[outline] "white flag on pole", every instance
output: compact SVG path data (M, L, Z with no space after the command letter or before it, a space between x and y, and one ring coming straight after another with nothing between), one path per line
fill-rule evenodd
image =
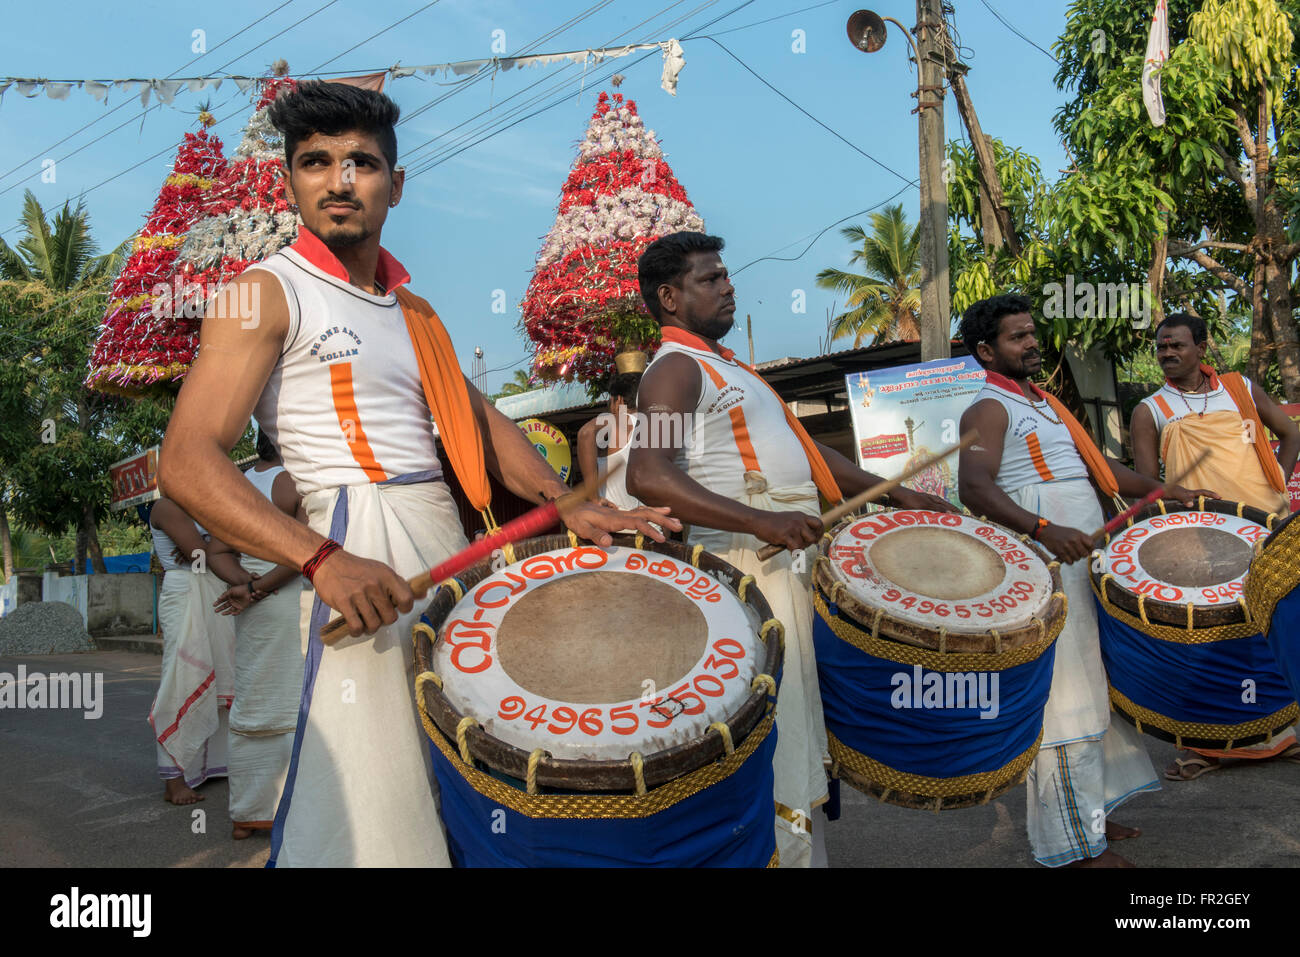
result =
M1154 126L1161 126L1165 123L1166 115L1163 103L1160 84L1160 73L1170 54L1166 0L1157 0L1152 20L1141 78L1143 101L1150 119Z

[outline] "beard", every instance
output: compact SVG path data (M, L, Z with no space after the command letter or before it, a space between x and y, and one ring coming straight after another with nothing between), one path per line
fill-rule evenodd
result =
M726 318L716 317L700 324L698 328L698 334L709 339L718 340L725 336L734 326L734 314Z
M371 236L372 232L362 223L357 223L348 225L331 223L325 230L321 239L328 246L336 248L350 248L363 242Z
M1041 371L1041 353L1035 352L1022 357L1018 365L1014 378L1030 379L1034 375Z

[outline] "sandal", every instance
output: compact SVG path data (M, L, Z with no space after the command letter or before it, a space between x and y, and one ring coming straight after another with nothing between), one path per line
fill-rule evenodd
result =
M1165 779L1176 781L1192 781L1204 774L1221 768L1222 764L1217 761L1211 761L1201 756L1195 755L1186 759L1175 759L1174 765L1164 770Z

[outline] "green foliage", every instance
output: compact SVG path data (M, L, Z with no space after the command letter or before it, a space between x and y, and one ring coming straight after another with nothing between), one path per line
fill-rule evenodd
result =
M840 231L854 246L849 265L862 264L862 274L831 268L821 270L816 280L819 286L845 294L847 310L831 319L830 330L832 340L852 337L857 348L868 335L879 341L920 339L920 292L919 231L906 221L901 203L871 215L872 234L868 235L859 225L846 227Z

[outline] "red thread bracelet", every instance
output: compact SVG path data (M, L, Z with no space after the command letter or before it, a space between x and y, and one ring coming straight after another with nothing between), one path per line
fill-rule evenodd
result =
M309 581L314 583L314 575L323 561L336 551L342 550L342 546L337 542L328 538L317 550L312 557L305 562L302 567L302 573Z

